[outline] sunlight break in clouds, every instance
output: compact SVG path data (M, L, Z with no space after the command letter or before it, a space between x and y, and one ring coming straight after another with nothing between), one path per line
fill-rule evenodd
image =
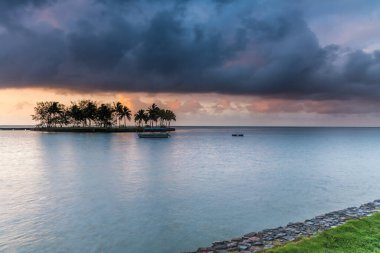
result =
M0 125L23 124L34 124L30 116L33 112L33 108L36 102L45 100L58 101L66 104L86 98L105 103L120 101L129 107L134 112L141 108L146 108L153 103L175 111L180 115L175 125L267 125L271 126L278 125L301 125L305 126L322 125L346 125L350 126L361 125L375 125L380 123L379 117L376 117L379 104L365 101L356 101L352 103L346 103L342 101L285 100L281 99L270 99L248 96L236 96L212 94L163 94L129 93L75 93L63 90L57 91L42 89L8 89L0 91Z

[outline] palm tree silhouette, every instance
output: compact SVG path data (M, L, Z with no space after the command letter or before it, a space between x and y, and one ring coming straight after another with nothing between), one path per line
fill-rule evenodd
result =
M89 100L83 100L79 103L83 105L81 106L80 107L83 112L83 116L85 124L86 126L88 120L88 124L91 128L91 122L95 120L97 108L96 102Z
M129 122L131 119L132 114L130 109L126 106L123 106L122 109L122 114L121 114L124 120L124 128L126 125L126 120L128 119Z
M40 121L37 126L46 127L59 127L70 125L76 127L82 125L91 127L91 123L94 122L96 126L105 127L112 127L117 121L120 128L121 126L122 120L125 127L128 119L130 122L132 114L131 110L120 102L109 104L99 104L95 101L87 100L82 100L78 102L71 102L71 105L67 107L63 104L54 101L38 102L34 108L35 114L31 115L33 120ZM176 120L176 115L170 110L160 109L154 102L147 110L141 109L134 114L134 120L140 128L144 122L146 126L149 122L151 128L155 123L156 127L159 123L161 127L170 127L171 121Z
M141 109L134 115L134 119L136 123L137 122L139 127L140 127L142 122L144 121L145 122L146 117L147 119L145 111L142 109Z
M97 114L97 121L98 121L100 126L107 127L109 127L113 125L114 117L113 119L114 109L110 104L102 104L98 107Z
M123 114L123 106L121 102L117 102L116 105L114 102L114 108L116 115L119 127L120 127L120 122L123 118L124 117Z
M152 107L149 107L147 111L149 116L149 120L151 121L151 127L153 127L153 122L155 122L157 127L157 122L159 118L159 116L160 108L154 103L150 106Z
M57 124L58 122L59 124L59 120L64 110L64 105L63 105L58 102L49 102L48 109L48 113L49 125L54 125L55 128Z
M173 121L171 120L176 121L176 116L173 111L169 110L166 110L165 113L166 118L168 122L168 127L170 127L170 122Z

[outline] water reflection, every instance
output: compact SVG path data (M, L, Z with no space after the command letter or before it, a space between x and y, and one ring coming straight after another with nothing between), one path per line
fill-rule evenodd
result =
M285 224L290 221L300 220L325 212L358 204L378 198L379 192L377 184L380 178L380 129L247 128L238 130L245 133L244 138L232 138L231 133L237 129L221 128L188 128L175 132L171 138L158 140L139 139L133 134L49 134L29 132L0 132L0 204L0 251L11 252L174 252L191 250L216 240L228 239L252 231Z

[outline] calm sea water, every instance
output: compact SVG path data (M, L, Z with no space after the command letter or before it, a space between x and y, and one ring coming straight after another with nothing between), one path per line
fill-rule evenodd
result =
M291 221L300 221L313 216L380 198L380 129L373 128L181 128L168 139L139 139L132 133L100 134L56 133L45 133L17 131L0 131L0 252L176 252L195 249L200 246L206 246L216 240L230 239L248 232L284 225ZM230 137L233 132L244 132L244 137Z

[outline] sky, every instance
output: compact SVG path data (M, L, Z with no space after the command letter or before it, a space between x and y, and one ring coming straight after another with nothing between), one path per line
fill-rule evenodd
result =
M31 116L35 103L39 101L54 100L68 104L79 99L89 98L102 102L121 101L135 111L152 103L175 110L177 117L177 125L218 125L323 126L380 126L380 1L370 0L322 0L318 1L308 0L126 0L2 0L0 4L0 125L13 124L32 124Z

